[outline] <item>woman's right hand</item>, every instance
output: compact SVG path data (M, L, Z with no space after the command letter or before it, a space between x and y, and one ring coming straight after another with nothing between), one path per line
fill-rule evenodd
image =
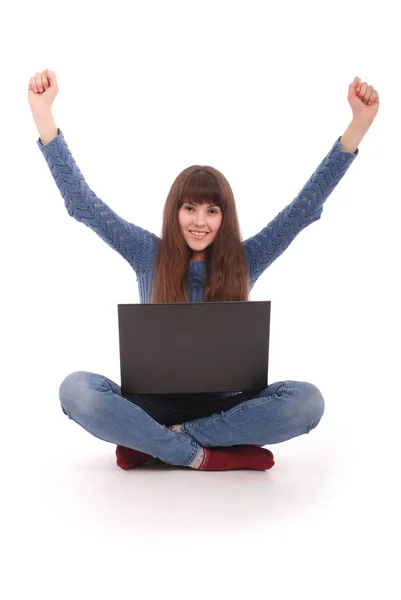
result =
M59 90L55 73L46 69L45 71L36 73L35 77L31 77L28 92L28 99L32 113L36 114L48 111L50 112L52 107L53 102Z

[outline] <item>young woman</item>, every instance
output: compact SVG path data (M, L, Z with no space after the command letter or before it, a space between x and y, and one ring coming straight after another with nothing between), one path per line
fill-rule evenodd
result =
M262 273L282 253L301 230L321 218L324 203L359 153L358 146L375 118L379 107L378 92L371 86L356 77L349 87L348 99L354 117L344 134L339 138L295 199L256 235L242 243L233 192L224 175L211 166L190 166L177 176L169 192L164 208L162 238L121 218L89 188L72 155L61 130L56 127L51 110L58 88L55 72L46 70L29 79L28 99L40 136L37 143L46 160L70 216L89 227L130 263L136 274L141 302L247 301L251 289ZM68 375L61 384L59 395L63 412L94 436L117 445L117 464L124 469L133 468L156 457L169 464L203 470L251 469L266 470L274 465L273 455L264 445L278 443L309 432L319 423L324 411L324 399L318 388L311 383L289 380L274 383L252 396L242 391L226 393L194 395L140 395L122 396L120 386L103 375L78 370Z

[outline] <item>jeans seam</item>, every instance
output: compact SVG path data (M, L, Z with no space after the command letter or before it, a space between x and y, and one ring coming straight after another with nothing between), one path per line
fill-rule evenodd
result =
M231 417L244 410L246 410L259 405L267 400L271 401L272 400L279 397L283 393L279 394L275 393L269 396L265 396L251 400L244 401L250 403L245 406L239 406L237 410L230 414L227 418ZM187 422L183 424L182 429L184 432L194 427L207 426L215 422L227 417L224 415L220 414L205 421L201 424ZM288 381L284 381L285 388L284 393L290 389L291 385Z
M121 399L128 404L133 405L154 421L158 428L166 431L172 434L181 436L185 439L190 442L195 451L197 451L197 443L191 438L182 434L181 432L173 431L169 429L164 425L161 424L157 421L143 409L143 408L127 399L124 395L118 394L107 386L103 384L107 381L107 377L103 376L99 383L98 381L99 386L102 386L105 390L110 391Z
M193 440L191 440L191 445L193 446L193 450L189 458L185 463L178 465L179 466L188 466L195 458L197 454L201 447L199 444L196 444L196 447L193 443Z
M105 376L101 376L101 378L98 382L98 386L101 387L105 388L103 389L108 389L106 385L105 384L106 378Z
M179 464L176 466L186 466L193 461L200 447L200 445L192 438L188 435L186 435L180 432L168 429L167 427L159 423L154 419L139 406L135 404L136 407L143 412L148 416L153 419L157 426L161 429L165 431L166 433L181 437L185 441L189 442L192 448L192 451L190 456L184 464ZM129 404L134 404L128 400L122 395L119 397ZM116 392L111 392L114 394Z
M176 436L178 435L182 441L189 442L190 448L191 450L189 458L186 459L184 464L180 465L179 462L177 466L185 466L194 460L201 446L190 436L183 433L170 430L155 419L140 406L129 400L121 393L117 393L108 383L108 378L105 376L99 376L96 382L96 387L108 392L122 400L127 404L133 405L146 416L153 420L159 430L172 435ZM104 440L104 438L99 436L88 429L91 434L98 439ZM64 413L70 418L68 414L64 409L63 405L61 404Z

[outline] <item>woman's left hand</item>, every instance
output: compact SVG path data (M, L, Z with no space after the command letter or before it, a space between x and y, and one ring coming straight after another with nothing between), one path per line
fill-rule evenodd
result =
M353 118L356 119L366 120L371 124L375 118L379 108L379 98L378 93L372 86L367 84L367 82L361 82L360 78L356 77L350 85L347 99L353 113Z

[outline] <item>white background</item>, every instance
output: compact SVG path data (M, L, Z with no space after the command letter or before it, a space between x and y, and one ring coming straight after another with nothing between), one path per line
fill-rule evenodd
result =
M2 202L1 254L2 259L1 330L2 370L1 452L3 577L4 598L14 599L37 593L43 598L209 598L227 597L312 598L399 597L400 588L395 570L399 539L399 341L400 337L399 246L399 30L394 3L345 2L179 1L53 3L40 1L31 4L19 2L1 10ZM249 299L272 301L270 382L285 379L310 381L321 388L327 407L320 425L309 434L271 447L277 463L271 471L199 472L160 466L122 472L115 463L115 446L94 438L62 413L58 398L59 383L73 370L98 372L120 383L117 317L117 303L140 302L135 275L128 263L85 226L70 218L45 160L37 146L38 133L26 98L30 77L47 68L56 71L60 91L53 106L53 116L90 188L122 217L161 236L163 206L174 178L190 164L210 164L225 174L235 194L243 240L260 231L300 190L353 118L347 99L349 85L356 75L379 90L380 113L359 146L359 155L326 201L321 220L307 227L259 279Z

